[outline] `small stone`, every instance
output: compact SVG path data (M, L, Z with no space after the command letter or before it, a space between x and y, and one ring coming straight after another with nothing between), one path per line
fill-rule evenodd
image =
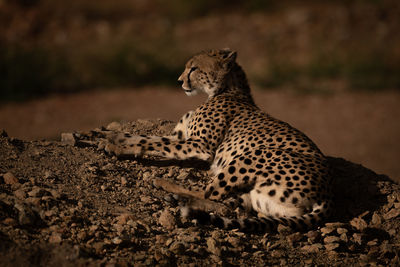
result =
M368 255L364 254L360 254L362 255L359 255L359 258L361 262L366 262L364 263L368 262L369 258Z
M74 146L76 144L76 140L74 134L72 133L62 133L61 136L61 141L62 143Z
M77 234L77 238L82 241L86 239L87 237L87 233L84 231L82 231Z
M376 246L370 246L370 247L368 251L368 256L372 258L376 258L379 254L379 247L375 245Z
M378 244L377 239L375 239L367 242L367 246L376 246Z
M220 256L221 254L221 249L217 242L214 238L211 237L207 239L207 247L209 252L217 256Z
M386 220L395 218L399 216L400 216L400 209L392 208L388 213L384 214L384 217Z
M125 228L121 225L119 224L115 224L113 225L116 230L118 233L122 233L122 232L124 229Z
M322 244L318 243L314 243L316 244L306 245L301 248L301 249L303 252L308 253L315 253L319 252L322 247L323 247Z
M172 244L174 240L171 238L167 239L165 242L165 246L170 246L170 244Z
M383 255L387 256L385 257L391 256L391 258L395 256L393 245L388 243L388 241L385 241L380 245L380 249ZM391 254L393 255L390 255Z
M18 210L18 221L20 225L33 225L36 223L37 219L37 217L33 210L26 205L25 205L17 203L13 206Z
M291 234L287 236L287 240L293 247L293 244L299 241L303 238L303 234L299 232L298 232Z
M151 178L152 174L153 173L146 171L148 172L144 172L142 175L142 179L145 181L147 181Z
M287 234L293 232L293 230L288 226L284 226L286 225L279 224L277 228L277 231L281 234Z
M18 224L17 221L13 218L6 218L3 220L3 224L11 226L16 226Z
M14 191L14 196L18 198L23 200L24 199L28 196L27 195L25 191L21 189Z
M14 184L18 184L19 182L19 180L15 177L13 173L9 172L8 172L3 175L4 182L7 184L13 185Z
M279 249L275 250L274 249L271 253L271 256L275 258L281 258L285 256L285 254L283 250Z
M169 250L175 254L182 254L185 250L185 245L181 242L173 242L169 248Z
M167 236L165 235L156 235L156 243L163 244L167 241Z
M176 178L178 180L185 180L189 174L188 172L183 170L183 172L182 170Z
M103 250L105 246L105 243L103 242L96 242L92 244L92 247L95 249L96 253L101 253Z
M51 179L56 178L56 175L51 172L52 171L46 170L44 174L44 179Z
M333 232L335 229L334 227L322 227L320 230L323 235L327 235Z
M40 197L44 196L47 192L47 191L43 189L38 187L34 187L29 193L28 191L28 195L31 197Z
M324 243L326 244L330 243L339 242L340 240L340 238L336 236L328 236L324 238Z
M359 233L354 233L353 236L354 242L360 245L362 244L362 235Z
M30 203L34 205L35 206L40 206L41 202L41 198L39 197L28 197L26 200L27 203Z
M56 244L61 243L62 239L61 234L56 232L53 232L49 238L49 243L51 243Z
M106 128L107 130L112 131L120 131L122 130L122 126L121 123L114 121L110 123L106 126Z
M396 229L392 229L388 230L389 235L393 237L394 236L395 236L397 232Z
M61 195L57 190L51 189L48 191L54 199L60 199L61 197Z
M348 238L346 233L342 233L340 236L340 240L347 243L348 242Z
M112 243L118 245L122 243L124 241L119 237L118 236L112 239Z
M323 245L325 246L326 250L331 251L336 249L340 246L339 245L338 243L331 243Z
M364 219L357 217L355 218L354 218L350 221L350 225L351 225L356 229L360 231L362 231L368 227L368 225Z
M337 222L331 222L329 223L325 223L325 227L331 228L335 228L344 227L345 225L345 223Z
M96 225L92 225L89 227L89 231L93 233L94 232L98 230L99 228L100 227Z
M235 237L230 236L230 237L227 238L227 242L235 248L237 248L241 243L240 239Z
M342 233L346 233L349 231L345 228L340 228L342 227L336 229L336 230L339 235L344 234Z
M313 259L311 258L307 259L305 259L304 262L305 264L310 265L313 263Z
M116 218L118 226L119 225L123 225L128 224L126 223L130 220L134 220L135 219L133 215L134 214L128 213L124 213L120 215Z
M125 177L121 177L121 185L124 186L128 183L127 179Z
M307 231L308 242L313 243L319 239L320 237L320 233L317 231L309 231L308 233Z

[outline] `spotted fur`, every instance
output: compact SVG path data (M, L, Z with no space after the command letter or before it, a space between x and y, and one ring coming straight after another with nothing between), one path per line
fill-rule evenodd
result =
M228 50L213 50L200 53L189 60L184 71L178 80L187 95L193 95L199 92L205 92L208 96L207 101L195 110L185 114L175 128L174 135L169 137L135 136L116 134L105 149L118 155L150 155L182 160L194 158L210 162L210 182L204 190L204 198L219 201L234 198L231 202L233 208L237 207L259 214L243 219L230 219L187 207L183 211L184 216L196 219L203 224L210 224L227 229L238 228L244 231L264 231L273 230L280 223L299 229L312 227L328 216L331 210L332 202L329 169L324 156L314 143L300 131L260 110L254 103L243 69L236 62L236 52Z

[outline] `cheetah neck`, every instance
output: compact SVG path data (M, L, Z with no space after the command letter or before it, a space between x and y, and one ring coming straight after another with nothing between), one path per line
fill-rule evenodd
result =
M248 84L246 76L241 67L237 64L231 71L226 78L226 82L224 86L220 91L219 95L231 96L243 102L247 102L250 104L254 105L254 101L250 92L250 88Z

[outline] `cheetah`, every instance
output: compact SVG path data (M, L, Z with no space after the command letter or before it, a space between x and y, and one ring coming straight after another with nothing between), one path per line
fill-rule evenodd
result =
M186 113L176 126L171 136L133 136L127 133L117 133L111 138L105 148L107 152L122 156L126 155L140 157L147 155L179 160L196 159L208 162L210 166L210 181L202 192L204 199L220 202L227 202L232 209L242 210L247 214L257 215L233 219L187 206L182 209L183 216L196 220L201 224L207 224L226 229L238 229L246 232L259 231L263 232L276 230L278 224L286 225L294 229L308 229L314 227L329 216L332 209L333 197L331 192L329 168L325 157L313 142L304 134L287 123L274 118L257 107L252 97L245 73L236 61L237 53L228 49L204 51L194 56L187 62L185 69L178 79L185 93L189 96L202 92L208 95L206 102L193 111Z

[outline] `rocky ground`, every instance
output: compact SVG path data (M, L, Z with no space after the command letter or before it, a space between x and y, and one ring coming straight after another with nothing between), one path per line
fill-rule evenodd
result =
M400 186L384 175L378 175L371 170L343 159L329 157L334 172L337 212L330 221L313 230L306 232L292 232L284 227L279 227L278 232L259 235L196 226L193 222L181 219L175 197L154 186L154 178L164 178L188 187L207 183L206 164L186 162L122 159L106 155L91 142L96 136L89 132L76 135L64 135L64 142L52 141L23 141L8 136L4 131L0 138L0 259L0 266L34 266L38 265L55 266L98 265L102 266L181 265L202 266L206 265L243 266L301 265L382 266L395 266L400 264ZM130 131L136 134L167 135L173 127L172 123L160 120L156 121L140 120L122 125L113 122L108 128Z

